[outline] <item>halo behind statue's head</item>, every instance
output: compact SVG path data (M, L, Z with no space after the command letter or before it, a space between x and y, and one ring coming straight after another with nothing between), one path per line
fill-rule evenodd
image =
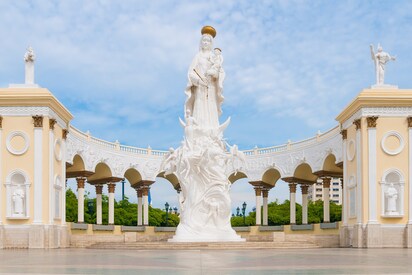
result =
M211 26L204 26L201 31L201 33L202 35L207 34L213 37L214 39L216 35L216 30Z

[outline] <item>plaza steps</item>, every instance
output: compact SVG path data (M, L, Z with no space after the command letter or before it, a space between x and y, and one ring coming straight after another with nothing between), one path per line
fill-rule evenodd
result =
M146 250L233 250L256 249L298 249L319 248L319 246L313 243L309 242L286 241L280 242L252 242L248 241L246 242L190 242L186 243L158 242L134 242L130 243L110 242L101 242L93 244L87 247L91 249L101 249Z

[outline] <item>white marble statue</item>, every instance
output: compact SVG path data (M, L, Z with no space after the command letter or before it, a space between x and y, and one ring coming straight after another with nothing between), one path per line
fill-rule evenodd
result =
M386 214L389 215L397 215L398 213L397 206L398 192L394 186L393 183L390 183L390 184L385 192L385 196L387 200L386 210Z
M30 45L27 49L27 51L24 56L25 66L25 84L34 84L34 62L36 58L32 47Z
M396 56L391 56L387 53L383 51L382 47L378 44L377 53L375 53L373 45L371 43L370 47L372 60L373 60L375 64L376 78L376 85L384 85L385 66L388 62L392 60L396 60Z
M180 147L175 150L170 150L162 164L162 169L168 173L174 173L179 180L181 191L179 200L181 205L180 223L177 228L175 236L169 241L178 242L223 241L243 241L231 227L230 221L231 215L230 183L225 174L228 165L234 165L235 159L242 164L245 155L234 146L227 150L227 144L223 139L223 132L229 123L229 119L220 126L219 117L221 112L223 81L225 75L222 66L223 59L220 49L215 49L215 53L212 52L212 45L216 32L212 27L207 26L202 29L202 35L199 52L195 57L189 68L188 76L189 82L185 92L187 96L185 104L185 121L179 120L184 129L185 137Z
M12 197L13 205L13 213L17 215L21 215L24 214L24 203L25 193L23 189L19 188L17 188L13 193Z

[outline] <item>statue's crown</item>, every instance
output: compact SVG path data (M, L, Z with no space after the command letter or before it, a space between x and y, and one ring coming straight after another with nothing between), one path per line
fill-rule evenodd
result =
M204 26L201 31L202 36L204 34L208 34L212 36L214 38L216 35L216 30L211 26Z

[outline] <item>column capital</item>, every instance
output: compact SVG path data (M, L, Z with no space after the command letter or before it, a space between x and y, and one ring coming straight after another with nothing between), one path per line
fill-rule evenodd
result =
M342 190L344 187L344 178L342 178L344 177L340 178L340 182Z
M149 190L150 190L150 186L143 186L138 190L141 190L142 194L142 196L148 196Z
M407 118L408 128L412 128L412 116L408 117Z
M69 132L68 129L62 129L62 137L65 141L67 138L67 136Z
M309 185L305 184L300 184L300 188L301 188L302 195L307 195L308 193L308 189Z
M4 117L0 116L0 129L2 129L2 126L3 118Z
M361 128L361 119L357 119L353 121L353 123L356 127L356 130L360 130Z
M263 198L267 198L268 196L269 190L271 189L265 188L262 189L262 194Z
M367 120L367 127L370 128L376 128L377 124L377 122L378 116L371 116L366 118Z
M296 183L289 183L289 187L290 193L296 193Z
M103 194L102 193L103 187L103 185L95 185L96 190L96 194L99 195Z
M345 140L347 139L347 130L346 129L342 129L344 130L340 130L342 131L340 132L342 136L342 139Z
M323 188L330 188L330 186L331 178L329 177L324 177L322 178L323 182Z
M262 187L260 186L256 186L254 187L255 193L256 196L261 196L262 194Z
M84 188L85 184L86 178L82 177L77 177L76 179L77 183L77 187L80 188Z
M37 116L32 116L33 120L34 127L37 127L35 128L40 127L38 128L42 127L43 127L43 116L35 115Z
M137 197L140 198L143 196L143 190L141 188L137 188L135 189L136 191Z
M54 127L57 122L56 119L50 118L49 121L49 128L50 130L54 130Z
M108 185L108 192L110 193L114 193L115 191L116 184L114 183L110 183L106 184Z

